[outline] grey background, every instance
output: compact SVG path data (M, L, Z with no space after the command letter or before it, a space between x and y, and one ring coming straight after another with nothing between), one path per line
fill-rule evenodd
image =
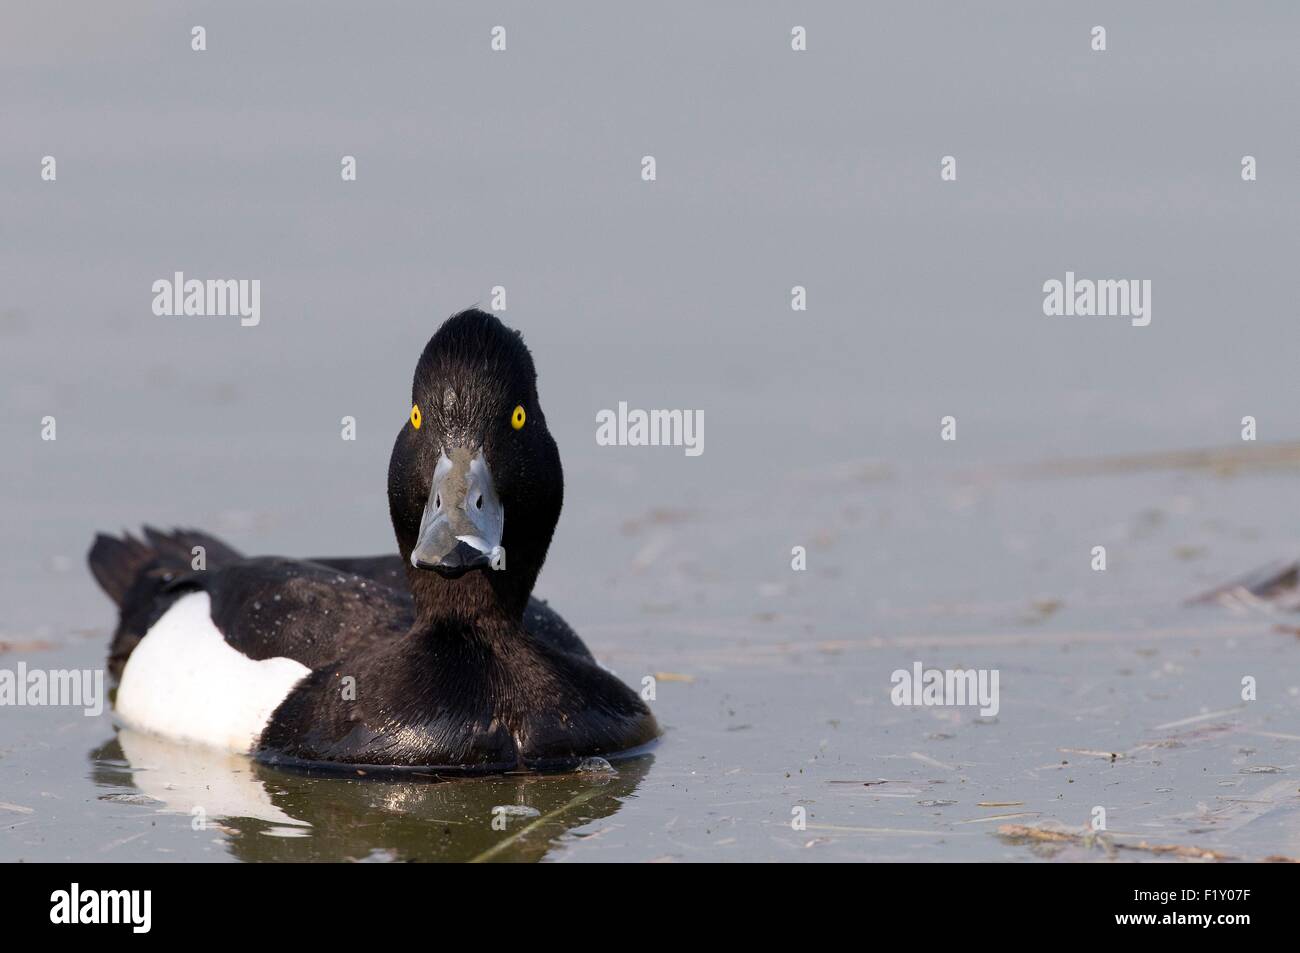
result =
M1269 474L1229 486L1179 474L1140 485L1092 479L1024 488L971 476L1011 463L1239 444L1240 417L1257 416L1262 441L1297 439L1295 245L1300 128L1293 3L991 4L490 4L121 4L7 5L0 34L0 342L1 638L59 644L82 664L96 664L113 617L79 562L94 531L150 523L202 525L250 551L305 555L386 551L392 544L383 489L389 446L406 415L413 360L442 318L508 287L507 322L522 330L537 359L542 400L565 462L567 504L541 585L603 655L638 670L714 665L714 687L660 716L682 731L658 761L710 748L687 728L743 699L767 705L764 742L736 761L751 769L781 744L816 746L818 729L796 729L816 684L778 680L762 692L723 658L757 642L999 630L1043 593L1079 611L1061 625L1148 627L1136 605L1167 608L1195 587L1295 547L1290 485ZM242 329L237 318L154 317L150 285L173 273L262 280L262 325ZM1043 316L1041 283L1070 269L1082 276L1151 279L1154 321ZM595 446L595 413L618 404L705 411L705 452ZM1156 558L1115 551L1110 576L1081 573L1091 544L1142 535L1151 520L1165 529ZM810 706L831 719L888 689L889 660ZM814 550L809 578L790 580L793 544ZM863 720L851 756L861 760L879 718ZM1210 553L1188 568L1169 554L1190 543ZM808 27L809 52L789 51L791 25ZM938 440L942 415L958 416L958 442ZM508 52L489 51L492 25L508 27ZM808 286L809 311L789 310L793 284ZM1109 51L1089 51L1092 25L1107 26ZM1259 181L1241 182L1241 155L1258 157ZM939 181L942 155L958 157L958 181ZM641 155L658 158L658 182L640 181ZM341 416L357 417L359 440L339 440ZM357 156L358 181L340 181L342 155ZM58 418L58 442L38 439L45 414ZM190 51L193 24L207 27L207 52ZM58 158L58 182L38 176L45 154Z

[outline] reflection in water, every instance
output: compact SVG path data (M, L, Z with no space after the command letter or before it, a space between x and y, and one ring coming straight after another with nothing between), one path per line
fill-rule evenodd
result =
M537 861L565 834L583 824L615 814L646 774L654 758L648 754L616 763L616 773L522 774L458 780L383 780L309 776L260 765L242 757L121 729L116 737L91 753L93 782L118 794L139 792L160 812L204 817L209 826L194 835L210 837L214 828L226 834L231 854L244 861L392 860L431 861L504 860ZM492 810L504 806L532 809L513 813Z

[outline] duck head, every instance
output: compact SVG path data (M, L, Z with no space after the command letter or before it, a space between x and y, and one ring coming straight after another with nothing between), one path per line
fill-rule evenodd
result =
M419 612L424 615L498 607L519 618L543 563L563 502L563 478L559 454L538 401L535 366L520 334L485 312L471 309L449 318L426 345L414 373L410 413L395 442L389 466L388 491L392 522Z

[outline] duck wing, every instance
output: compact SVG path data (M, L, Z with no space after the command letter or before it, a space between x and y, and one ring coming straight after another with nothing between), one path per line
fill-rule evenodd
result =
M143 537L98 535L88 558L93 575L119 608L119 623L112 640L108 668L118 678L135 648L181 597L200 591L209 596L211 621L229 645L254 661L280 657L291 659L313 669L331 663L364 643L405 633L414 618L409 594L366 577L310 561L271 557L248 558L216 538L196 530L180 529L167 533L146 526Z

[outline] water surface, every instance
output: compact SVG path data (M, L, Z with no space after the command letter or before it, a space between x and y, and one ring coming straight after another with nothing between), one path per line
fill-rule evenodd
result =
M930 5L805 11L809 53L789 53L790 10L769 5L659 5L653 10L501 3L492 12L401 4L282 6L81 3L8 10L0 37L0 606L0 666L99 667L115 619L82 564L94 532L151 524L201 526L249 553L358 555L392 549L384 490L388 450L409 409L409 377L420 348L444 316L508 288L506 313L534 350L547 417L565 460L566 506L538 589L632 686L655 674L662 742L614 775L403 783L301 777L129 735L70 709L0 709L0 859L209 860L1167 860L1107 843L1034 845L998 837L1002 824L1086 826L1101 806L1114 842L1192 845L1247 859L1300 852L1300 643L1286 614L1183 604L1202 589L1300 549L1296 468L1283 449L1299 439L1293 262L1300 181L1284 168L1300 151L1293 4L1261 4L1247 18L1216 4L1072 5L1033 2L984 9ZM1041 284L1066 273L1153 280L1153 323L1044 317ZM262 322L153 316L151 282L174 273L262 280ZM999 714L890 704L890 673L915 664L999 670ZM596 446L595 414L618 405L704 410L705 452ZM1087 51L1092 20L1109 26L1110 51ZM489 28L508 26L508 53L489 52ZM938 181L943 154L958 156L958 181ZM1259 157L1260 181L1239 180L1245 153ZM1260 444L1239 440L1244 415L1258 418ZM208 27L208 52L188 49L194 23ZM358 157L357 182L339 180L342 155ZM658 157L658 181L640 181L642 155ZM809 311L789 310L793 285L808 288ZM531 808L493 829L493 807ZM45 154L58 157L57 182L38 178ZM943 416L958 418L958 440L938 439ZM792 547L807 547L807 571L791 571ZM57 417L58 440L39 439L44 416ZM1222 449L1217 464L1171 454ZM1089 568L1095 545L1108 549L1106 572ZM356 418L357 440L339 439L344 416Z

